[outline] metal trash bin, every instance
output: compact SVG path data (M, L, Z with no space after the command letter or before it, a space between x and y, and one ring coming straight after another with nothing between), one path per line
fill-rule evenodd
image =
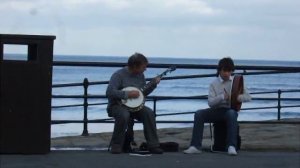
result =
M0 34L0 110L1 108L0 115L0 154L42 154L50 152L51 140L51 105L52 73L53 51L53 44L56 37L54 36L30 35ZM4 57L4 45L23 45L28 46L28 51L27 60L6 60Z

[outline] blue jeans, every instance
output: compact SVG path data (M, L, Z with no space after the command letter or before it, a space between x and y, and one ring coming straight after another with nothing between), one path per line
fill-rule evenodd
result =
M196 148L201 149L203 136L204 123L212 123L221 121L225 121L227 126L227 136L226 143L227 141L227 146L232 146L236 147L237 145L237 130L238 124L237 119L238 115L236 111L232 109L228 108L209 108L207 109L199 110L195 112L194 119L194 124L191 143L191 146L195 146Z

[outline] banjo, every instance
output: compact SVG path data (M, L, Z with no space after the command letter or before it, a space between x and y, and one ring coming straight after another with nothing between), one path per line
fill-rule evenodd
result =
M244 88L244 84L243 77L242 75L235 75L233 79L231 93L231 108L237 111L237 112L240 111L242 104L242 102L239 102L237 98L238 98L239 95L243 93Z
M132 91L134 90L139 92L139 97L137 98L122 99L121 101L123 105L124 105L130 110L128 111L134 112L138 111L142 109L145 103L145 98L144 91L151 87L154 83L151 81L144 86L144 87L140 89L135 87L126 87L121 90L124 91ZM169 67L169 68L159 75L154 78L160 78L160 79L168 73L172 72L172 71L176 70L176 67L174 66Z

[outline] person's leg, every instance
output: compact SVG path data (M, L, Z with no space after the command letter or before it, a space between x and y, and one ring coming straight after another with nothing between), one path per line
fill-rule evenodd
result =
M144 131L144 135L147 142L148 148L156 148L160 146L157 134L156 124L155 115L153 111L149 108L145 106L141 109L141 110L135 113L134 113L133 117L134 116L140 121L143 123Z
M110 108L109 115L113 117L114 117L115 121L114 129L112 137L112 148L115 147L119 148L120 146L121 150L124 142L125 131L128 125L128 124L130 117L130 113L125 107L118 105L116 105Z
M134 125L134 121L133 117L130 117L129 119L127 128L125 132L125 136L123 146L123 151L126 153L132 152L132 147L137 145L136 144L134 141L134 133L133 129Z
M192 133L192 137L191 141L190 146L193 146L200 150L202 145L203 133L204 125L205 121L211 110L210 107L209 109L205 109L196 111L194 115L194 124Z
M237 122L238 115L236 111L232 109L227 109L225 115L225 119L227 127L227 137L226 141L229 148L229 146L237 147L237 136L238 124L238 120Z
M193 128L192 137L191 143L189 148L183 151L184 153L188 154L192 154L201 153L202 144L204 125L204 123L207 123L220 121L224 118L222 114L224 114L224 110L221 108L209 108L207 109L199 110L195 113L194 118L194 124Z
M209 109L198 110L194 115L194 124L193 128L191 144L189 145L196 147L197 149L201 149L202 145L203 133L204 127L204 123L210 123L220 121L224 118L223 117L222 113L224 113L224 110L221 108L207 108Z

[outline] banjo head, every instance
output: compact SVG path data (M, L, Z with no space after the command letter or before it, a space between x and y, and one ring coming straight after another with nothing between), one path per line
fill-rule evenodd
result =
M138 89L134 87L127 87L121 90L126 91L138 91L140 95L138 98L129 98L126 100L122 99L121 102L122 100L122 104L123 104L129 108L133 110L131 111L138 111L133 109L135 109L138 108L144 104L144 96L142 92Z

